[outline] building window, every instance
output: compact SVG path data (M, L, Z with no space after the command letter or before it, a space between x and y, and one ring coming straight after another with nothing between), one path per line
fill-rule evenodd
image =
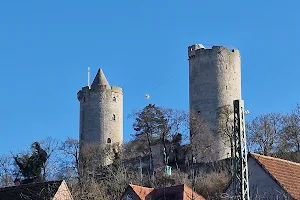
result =
M113 120L115 121L116 119L116 117L114 113L112 119Z
M111 139L109 137L107 140L108 145L109 144L111 143Z
M116 102L116 97L113 97L113 101Z
M84 103L86 99L84 98L86 97L83 97L83 101Z

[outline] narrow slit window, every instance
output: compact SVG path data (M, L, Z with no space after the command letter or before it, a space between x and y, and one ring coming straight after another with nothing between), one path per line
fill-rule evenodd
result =
M113 101L116 102L116 97L113 97Z
M109 137L107 140L108 145L109 144L111 143L111 139Z
M112 119L113 120L115 121L116 119L116 117L114 113Z

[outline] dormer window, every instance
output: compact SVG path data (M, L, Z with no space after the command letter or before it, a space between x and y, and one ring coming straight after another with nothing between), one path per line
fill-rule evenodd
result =
M114 113L112 119L114 122L116 119L116 117Z
M116 97L113 97L113 101L116 102Z

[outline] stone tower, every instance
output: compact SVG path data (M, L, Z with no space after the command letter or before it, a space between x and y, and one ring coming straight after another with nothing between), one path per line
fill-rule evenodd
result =
M78 99L80 103L80 122L79 139L82 145L86 144L99 143L100 145L111 144L119 143L120 145L123 141L123 97L122 88L115 86L110 86L102 70L103 69L99 69L90 88L87 86L83 87L77 94Z
M220 46L214 46L210 49L206 49L202 44L196 44L188 47L189 69L189 96L190 112L199 113L202 118L207 121L212 132L215 143L214 149L216 153L215 160L220 160L229 157L231 152L230 143L225 141L224 140L218 131L218 125L220 124L220 120L218 120L218 110L227 105L233 110L233 100L241 99L241 62L239 50L234 49L230 52L228 48ZM233 115L231 115L232 119L233 121Z

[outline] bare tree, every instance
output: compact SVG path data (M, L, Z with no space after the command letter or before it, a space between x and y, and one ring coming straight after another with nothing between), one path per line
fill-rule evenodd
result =
M51 137L48 137L41 141L40 142L40 143L43 149L46 151L47 155L47 160L44 164L42 168L43 172L43 179L46 180L50 180L54 178L55 178L55 174L57 174L60 169L59 167L58 152L60 145L59 141L58 140Z
M271 155L271 153L275 153L279 143L280 134L282 130L282 115L278 113L271 113L269 114L261 115L251 120L249 124L247 124L247 131L249 135L249 138L254 145L255 150L266 155Z
M62 151L62 156L60 159L60 173L56 175L62 179L66 179L70 182L78 181L79 179L79 141L76 139L68 137L63 143L62 142L59 149L61 153Z
M9 186L13 184L13 160L12 156L6 155L5 154L0 156L0 187L3 186Z
M189 113L183 110L169 108L165 108L161 107L160 108L164 115L164 118L167 120L168 124L168 129L170 138L173 138L178 136L178 134L180 134L182 138L182 141L180 142L187 143L188 141L190 132L189 125Z
M191 147L190 152L191 150L192 159L197 159L197 162L208 162L214 160L215 160L216 153L214 147L214 136L212 132L209 127L209 125L206 120L203 119L200 114L195 112L191 112L190 115L189 121L190 129L190 143Z
M288 151L296 152L300 152L300 106L298 103L296 107L290 114L288 114L285 116L283 121L284 125L283 131L281 135L281 140L282 148L283 148Z
M233 107L229 105L225 105L225 106L219 108L217 115L218 115L218 122L219 120L218 129L219 135L221 135L222 141L226 144L224 145L230 144L231 152L231 157L233 157L234 153L234 147L233 128L234 124L233 113Z

